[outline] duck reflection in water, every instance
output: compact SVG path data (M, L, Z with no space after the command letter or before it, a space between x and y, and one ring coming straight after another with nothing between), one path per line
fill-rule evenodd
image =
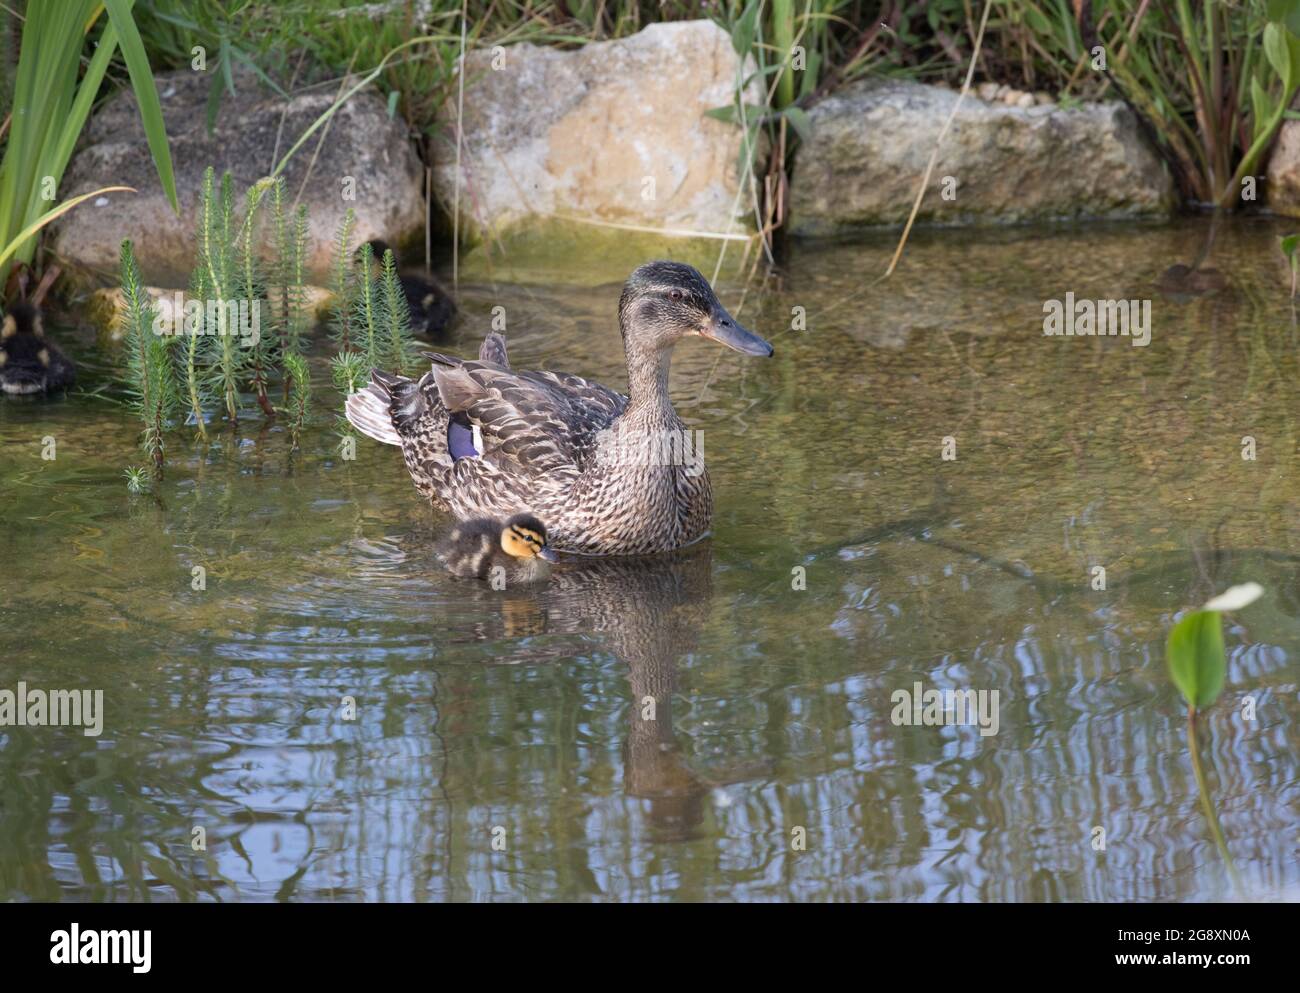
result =
M572 657L573 652L538 635L580 635L627 663L631 695L628 707L630 725L623 749L626 795L647 801L647 818L656 840L688 840L704 820L706 800L714 788L767 774L767 765L700 774L688 765L672 729L678 660L697 649L701 631L712 610L712 554L707 541L676 552L644 557L598 558L565 557L544 585L507 587L504 591L475 590L473 595L498 604L485 621L481 611L469 630L453 628L452 635L468 641L516 641L506 652L497 652L492 664L538 664Z

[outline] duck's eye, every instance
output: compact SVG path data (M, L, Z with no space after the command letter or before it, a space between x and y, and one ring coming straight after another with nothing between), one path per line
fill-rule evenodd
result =
M669 292L669 298L675 302L680 302L684 296L681 290L674 289Z

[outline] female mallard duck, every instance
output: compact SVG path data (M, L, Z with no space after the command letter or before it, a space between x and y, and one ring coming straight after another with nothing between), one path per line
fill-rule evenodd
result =
M435 338L439 337L447 328L456 311L456 307L451 297L439 283L423 274L399 271L398 277L407 301L413 331ZM372 250L375 261L381 263L385 253L392 250L383 240L373 240L368 243ZM400 265L394 252L394 265Z
M18 303L11 307L0 328L0 389L9 394L33 394L61 390L71 385L75 378L75 367L54 344L45 337L41 315L38 309L29 303Z
M556 556L547 546L547 532L542 523L530 514L516 514L503 523L493 518L481 518L456 524L438 546L437 554L452 574L463 577L490 580L498 578L510 585L540 581L548 575Z
M374 370L368 387L347 398L347 418L359 431L376 440L401 447L409 473L421 494L463 519L487 515L500 518L528 510L549 522L551 544L559 550L585 554L625 555L661 552L685 546L705 536L711 525L713 495L701 458L670 457L685 452L686 427L673 410L667 386L672 349L681 338L697 334L749 355L771 356L772 345L738 324L720 304L707 281L690 265L659 260L636 268L624 286L619 305L619 319L629 379L629 397L574 375L550 372L515 372L509 368L504 337L490 333L476 362L430 353L435 365L419 382Z

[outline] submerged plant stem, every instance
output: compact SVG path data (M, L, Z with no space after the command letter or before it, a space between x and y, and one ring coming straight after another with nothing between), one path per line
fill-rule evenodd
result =
M1224 861L1237 893L1244 898L1244 889L1236 867L1226 843L1209 791L1200 757L1196 734L1196 709L1189 706L1187 719L1188 747L1199 792L1202 809L1210 828L1216 845Z

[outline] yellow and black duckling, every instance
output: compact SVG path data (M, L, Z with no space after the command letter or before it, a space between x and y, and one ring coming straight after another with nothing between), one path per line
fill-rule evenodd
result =
M457 523L437 548L437 554L452 574L466 578L478 578L510 585L536 582L545 579L557 555L547 547L547 533L543 524L530 514L525 513L512 516L504 522L491 518L479 518Z
M399 269L399 279L407 301L410 314L412 330L432 338L439 338L448 327L456 312L456 306L449 293L436 281L422 273L400 271L401 265L394 251L394 260ZM368 243L372 250L376 265L381 264L385 253L392 250L383 240L373 240Z
M45 337L40 311L31 304L23 302L12 306L0 325L0 389L5 393L19 395L44 393L64 389L75 381L75 367L54 344Z

